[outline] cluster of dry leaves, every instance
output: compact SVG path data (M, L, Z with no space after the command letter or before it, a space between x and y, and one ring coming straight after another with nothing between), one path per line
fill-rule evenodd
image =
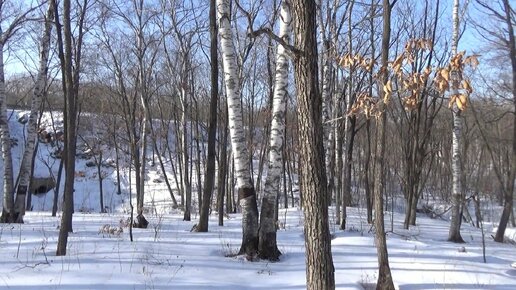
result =
M479 64L477 55L465 56L465 50L452 57L449 63L444 67L427 67L420 71L412 71L413 65L418 55L432 50L432 41L425 39L414 39L407 42L402 53L393 61L389 62L388 68L381 68L374 75L375 79L382 81L384 74L387 74L386 81L381 84L383 99L378 98L365 93L360 93L347 115L364 114L367 118L380 116L382 112L379 105L388 105L394 93L396 92L406 110L413 110L417 108L425 95L429 93L429 87L443 96L449 91L449 107L456 105L459 110L465 110L468 100L473 90L469 80L463 76L464 71L467 66L474 68ZM347 54L342 57L337 58L338 65L347 69L361 69L372 73L375 64L373 59L357 55Z

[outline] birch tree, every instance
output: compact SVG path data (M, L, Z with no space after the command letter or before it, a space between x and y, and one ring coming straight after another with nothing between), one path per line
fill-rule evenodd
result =
M44 28L40 44L40 50L39 67L36 79L31 102L31 108L27 128L27 137L26 146L23 153L18 179L19 181L16 192L15 215L15 221L22 223L25 210L25 201L31 175L31 171L35 147L37 140L37 129L39 116L39 112L44 94L47 84L48 60L49 58L54 10L52 3L49 3L47 12L44 21Z
M190 221L191 217L192 192L190 176L190 169L188 139L189 139L188 128L188 117L187 117L189 106L189 92L188 88L189 74L188 70L189 68L188 62L189 56L188 48L186 51L182 51L181 56L180 98L181 108L181 117L180 134L183 169L183 179L182 177L185 198L184 211L184 216L183 220ZM191 46L188 42L187 47Z
M283 172L283 151L285 136L285 125L286 103L288 80L288 57L286 49L282 44L278 44L276 59L275 86L274 85L272 115L269 145L269 152L268 171L265 183L260 216L259 239L259 254L261 258L273 261L278 260L281 254L277 247L276 238L276 231L275 214L278 195L280 188L280 183ZM284 42L288 43L291 29L291 20L290 5L287 0L283 0L281 4L279 36Z
M248 150L246 144L243 122L240 95L240 85L236 55L231 28L230 0L217 0L217 5L218 25L223 63L225 87L227 96L230 139L234 162L239 202L242 209L242 227L243 233L241 246L239 253L252 258L257 255L258 241L258 212L256 198L256 193L251 179Z
M317 0L318 9L317 10L317 22L319 30L319 34L322 44L323 51L320 53L320 57L322 64L321 76L322 114L322 118L324 133L324 139L328 141L324 141L325 151L325 168L328 178L328 189L329 203L331 203L332 192L334 188L333 183L334 169L334 144L333 140L334 136L334 132L330 117L335 108L331 107L332 98L331 94L332 82L331 74L332 74L331 58L330 49L331 51L330 40L332 37L331 28L328 32L326 28L328 25L324 21L323 16L324 4L322 0ZM328 2L326 8L329 14L330 7Z
M4 49L8 43L21 27L29 18L30 14L35 8L24 10L22 5L14 7L12 1L0 0L0 90L0 142L2 150L2 157L4 162L3 181L3 204L2 215L0 218L0 222L23 222L23 217L19 218L15 212L14 203L14 193L13 170L10 134L8 123L6 101L6 88L4 66ZM4 29L3 23L5 20L10 21ZM23 199L23 208L25 205L25 199ZM25 11L20 14L19 11Z
M454 242L463 243L464 241L460 234L461 220L462 216L461 211L462 200L461 181L461 171L460 150L462 123L461 110L454 104L452 108L453 117L452 148L452 208L451 212L452 216L451 221L448 240ZM452 53L452 56L456 56L459 37L459 0L454 0L453 11ZM458 89L461 81L459 70L451 70L451 94L454 96L459 94Z

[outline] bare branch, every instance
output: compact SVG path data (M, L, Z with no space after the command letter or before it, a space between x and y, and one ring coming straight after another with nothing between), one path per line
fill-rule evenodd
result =
M268 35L269 37L277 42L283 46L288 50L295 54L300 54L303 52L302 51L292 45L288 44L285 40L281 38L273 32L270 28L266 27L256 30L252 30L252 28L250 28L250 30L248 34L249 36L254 38L264 34Z
M5 32L1 34L0 39L0 43L4 45L5 45L8 40L21 28L21 25L28 21L37 20L37 18L28 17L30 13L42 6L44 3L39 4L39 5L32 7L23 13L17 16L11 23L5 31Z

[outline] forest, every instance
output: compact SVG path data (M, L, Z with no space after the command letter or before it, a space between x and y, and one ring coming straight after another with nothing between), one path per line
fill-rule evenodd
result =
M0 0L0 124L2 213L0 219L0 256L9 263L0 267L0 275L6 287L45 289L96 289L108 284L114 289L250 289L514 289L516 285L516 225L513 208L516 173L516 4L509 0L29 0ZM121 272L105 278L96 247L109 257L104 267ZM122 282L121 274L136 273L145 281ZM222 268L220 280L210 280L218 264ZM238 267L250 271L238 282ZM407 274L439 271L427 277ZM447 270L448 261L458 266L462 270ZM350 267L354 257L365 262ZM481 272L490 263L492 272ZM38 278L26 283L35 272ZM444 264L444 269L428 268Z

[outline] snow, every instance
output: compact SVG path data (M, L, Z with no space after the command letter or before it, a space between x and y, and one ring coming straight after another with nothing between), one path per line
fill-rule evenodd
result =
M125 219L128 215L120 214L75 213L74 218L74 230L69 239L68 256L56 257L55 252L58 233L59 217L51 217L48 212L29 212L23 225L0 225L0 258L3 262L0 266L0 283L9 288L38 289L89 289L105 287L111 289L305 289L305 269L302 212L298 209L283 209L280 216L286 227L278 232L278 244L282 254L280 262L270 264L266 261L250 262L240 257L225 257L237 252L240 240L240 217L237 213L226 218L224 227L216 226L216 215L210 216L210 233L193 233L189 231L196 221L183 222L181 214L156 214L148 216L150 223L149 229L134 229L134 242L130 242L127 227L120 236L98 233L104 224L118 226L120 219ZM395 284L402 289L516 289L516 270L510 267L516 259L515 245L494 243L491 239L487 239L487 263L483 264L480 231L468 225L464 225L462 233L468 243L461 245L445 242L449 223L420 216L419 225L407 231L402 230L402 215L395 214L395 232L388 234L389 257ZM374 283L377 275L376 252L370 226L362 222L365 214L356 208L348 208L351 223L350 230L333 232L332 248L337 289L362 289L361 284ZM466 252L458 251L463 246Z
M98 180L95 175L96 168L85 167L86 159L77 161L77 170L85 172L85 177L77 177L75 189L75 212L73 222L74 232L70 235L66 257L55 256L60 216L52 217L50 213L53 191L34 199L34 211L26 213L25 224L0 224L0 288L11 289L258 289L306 289L303 225L303 212L297 208L281 209L279 215L281 228L278 232L278 247L283 254L277 263L262 261L251 262L234 255L239 249L241 238L241 215L232 213L225 218L223 227L218 226L216 212L210 216L209 233L189 232L197 222L196 209L192 213L192 222L183 221L181 212L173 207L165 184L151 182L161 176L157 166L150 169L146 186L146 204L149 210L146 216L150 223L148 229L134 229L134 242L130 241L128 228L123 228L123 233L116 235L100 232L104 226L118 227L128 216L128 171L123 171L122 182L123 195L116 195L116 174L108 167L102 167L108 173L105 182L105 203L109 210L106 214L99 214ZM441 219L431 219L423 215L418 216L417 225L407 230L403 229L403 213L394 212L391 232L391 212L386 212L385 217L390 264L395 284L400 289L516 289L515 245L510 243L495 243L490 236L491 227L486 234L486 257L487 263L483 263L481 231L466 223L462 224L462 235L467 244L454 244L447 241L449 222ZM366 223L365 208L347 208L349 224L346 231L337 230L333 208L330 208L330 228L333 237L332 248L337 289L364 289L364 285L374 284L377 277L377 260L372 227ZM39 175L48 174L49 168L42 164L45 159L55 175L59 161L48 156L49 145L41 144L36 169ZM20 146L13 147L16 173L23 142L22 125L13 120L10 124L13 136L19 139ZM508 228L508 238L516 235L515 229Z
M514 228L506 228L504 235L505 240L510 241L512 243L516 244L516 229ZM497 228L496 228L492 231L495 232L496 232Z

